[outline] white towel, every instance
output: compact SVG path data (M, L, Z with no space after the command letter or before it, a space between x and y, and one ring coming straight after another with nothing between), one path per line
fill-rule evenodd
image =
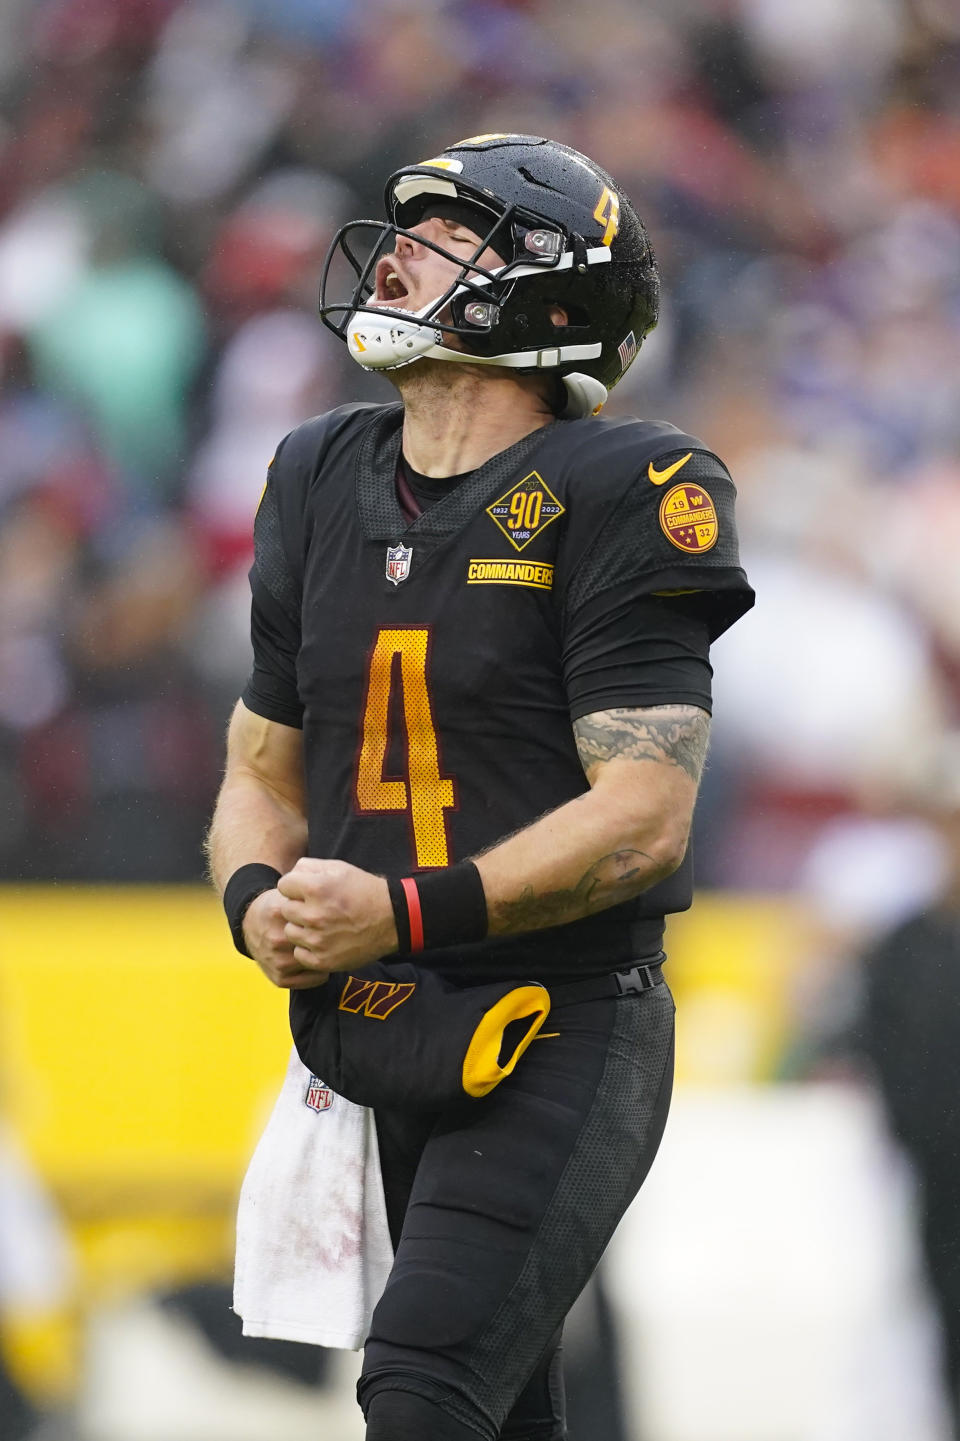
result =
M335 1094L305 1068L293 1049L281 1093L247 1171L239 1200L234 1287L234 1309L243 1319L243 1334L310 1343L334 1348L359 1349L368 1333L372 1312L384 1288L393 1261L373 1113Z

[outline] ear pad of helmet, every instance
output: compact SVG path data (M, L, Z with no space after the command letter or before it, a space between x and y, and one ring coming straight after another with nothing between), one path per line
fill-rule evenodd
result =
M563 413L564 418L573 419L583 418L597 413L606 401L608 396L607 388L599 381L589 375L573 372L562 377L567 396L567 403Z

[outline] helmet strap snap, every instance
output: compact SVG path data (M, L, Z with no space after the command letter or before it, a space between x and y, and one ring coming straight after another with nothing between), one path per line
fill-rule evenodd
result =
M588 269L588 248L583 237L577 233L573 233L570 238L573 257L573 267L580 274L586 274Z

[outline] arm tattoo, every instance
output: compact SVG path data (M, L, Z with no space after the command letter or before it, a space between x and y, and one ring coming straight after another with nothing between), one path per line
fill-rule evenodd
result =
M633 760L650 760L680 767L698 785L707 752L710 719L706 712L692 705L664 705L640 709L619 708L593 713L574 722L573 729L578 752L585 771L598 764L617 758Z
M531 885L525 886L518 897L493 903L491 914L491 933L510 933L558 925L605 908L618 901L630 899L645 884L649 884L650 868L656 864L653 858L641 850L621 849L595 861L573 887L537 894Z
M617 708L591 714L573 723L574 735L583 768L593 783L592 770L613 759L647 760L679 769L697 786L706 756L710 718L704 710L692 705L668 705L642 708ZM491 901L489 908L490 934L509 934L560 925L633 898L663 876L662 861L635 847L619 849L594 861L574 885L540 893L526 884L514 898Z

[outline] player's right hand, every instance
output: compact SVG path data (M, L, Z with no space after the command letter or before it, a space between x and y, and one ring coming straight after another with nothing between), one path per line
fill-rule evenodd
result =
M326 973L304 969L293 956L294 944L286 938L285 919L280 909L283 898L277 888L263 892L252 901L244 917L243 928L247 948L266 977L277 987L288 989L304 989L326 984L328 977Z

